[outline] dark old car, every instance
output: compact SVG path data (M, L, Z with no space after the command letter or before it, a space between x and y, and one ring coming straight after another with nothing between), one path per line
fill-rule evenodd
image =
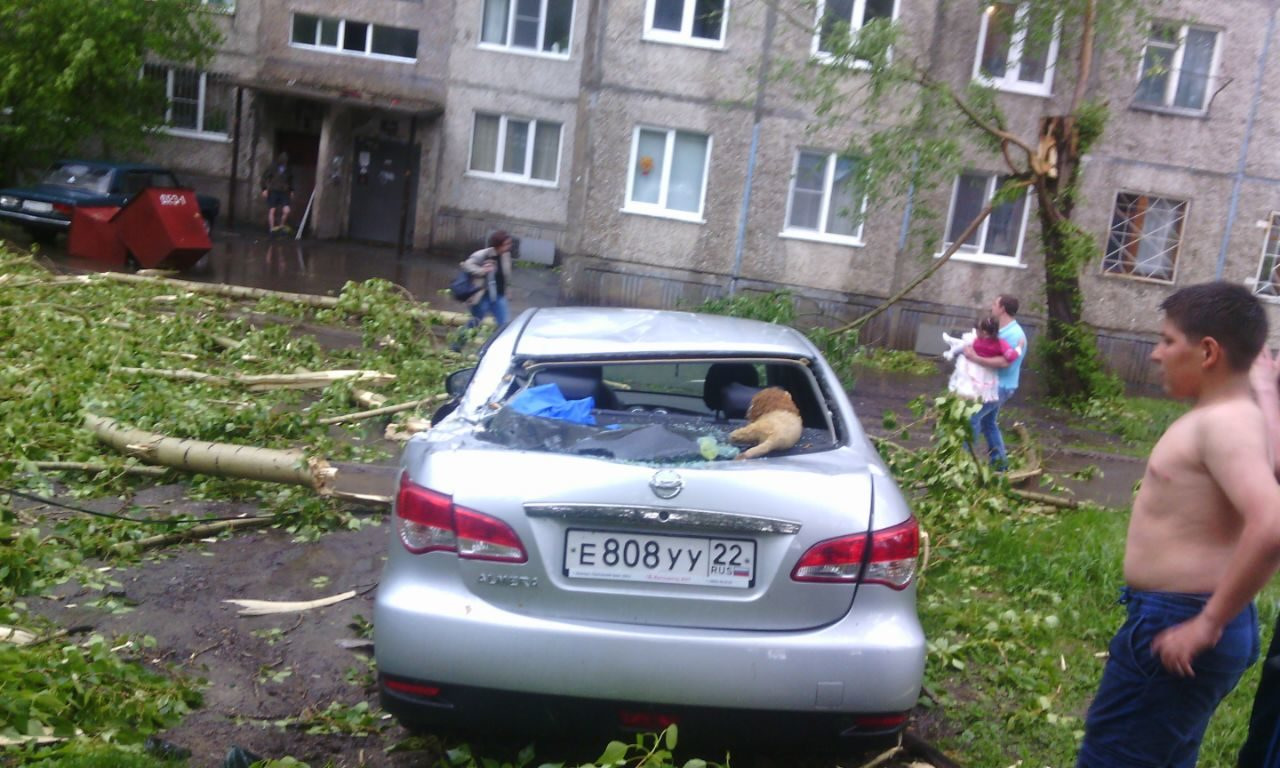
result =
M46 241L69 228L73 209L77 206L123 206L138 192L149 187L178 188L184 187L172 171L163 167L149 164L72 160L64 160L54 164L36 185L0 189L0 220L11 221L23 227L37 240ZM212 227L219 212L220 204L218 198L198 193L197 199L200 212L208 227Z

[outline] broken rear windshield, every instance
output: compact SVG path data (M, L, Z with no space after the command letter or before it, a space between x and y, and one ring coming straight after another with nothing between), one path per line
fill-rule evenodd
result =
M662 464L679 464L733 459L752 443L733 443L730 433L746 424L746 412L752 397L764 387L779 386L790 394L800 412L803 428L795 446L770 455L792 455L835 448L832 418L809 371L798 361L746 359L556 365L542 365L525 372L480 433L480 438L510 448L599 457L613 460Z

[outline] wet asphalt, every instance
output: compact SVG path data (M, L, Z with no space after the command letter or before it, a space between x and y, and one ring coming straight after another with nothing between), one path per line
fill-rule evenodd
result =
M399 255L394 247L355 242L268 237L265 233L250 231L216 231L213 250L179 277L204 282L215 282L273 290L323 295L338 295L348 281L363 281L376 278L388 280L408 290L416 299L444 309L463 310L464 306L444 293L466 253L411 250ZM516 263L508 297L513 313L531 306L555 306L559 300L559 270L522 260Z

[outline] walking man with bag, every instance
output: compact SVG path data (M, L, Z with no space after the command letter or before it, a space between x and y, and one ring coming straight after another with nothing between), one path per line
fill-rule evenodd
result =
M492 315L499 328L508 323L509 311L506 294L511 275L511 261L510 254L513 244L511 235L503 230L497 230L488 238L488 247L476 251L460 264L462 271L470 275L475 292L466 300L471 316L464 329L468 331L479 326L487 315Z

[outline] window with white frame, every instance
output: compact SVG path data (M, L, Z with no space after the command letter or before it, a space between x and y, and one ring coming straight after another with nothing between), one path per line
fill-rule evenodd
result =
M962 243L953 258L1009 265L1019 265L1030 199L1022 190L1015 198L996 205L989 214ZM948 247L958 239L1010 178L1006 175L968 170L957 177L950 206L944 247Z
M491 114L476 113L473 126L469 173L510 181L554 185L557 180L561 135L561 123Z
M846 35L855 33L867 24L877 19L893 20L896 12L896 0L817 0L817 32L813 41L812 54L820 57L833 55L837 46L834 41Z
M1214 64L1218 32L1214 29L1158 21L1153 26L1144 50L1139 83L1134 98L1136 104L1157 107L1202 112L1206 109Z
M696 221L701 220L711 141L708 135L671 129L637 127L633 139L625 210Z
M228 135L232 97L232 89L227 76L197 71L192 69L154 64L146 64L143 71L144 77L162 84L166 99L164 122L166 128L175 133L196 133L224 139Z
M1270 215L1262 252L1261 261L1254 288L1254 292L1259 296L1280 297L1280 213L1274 212Z
M1121 192L1117 195L1107 249L1103 262L1103 273L1168 282L1174 281L1177 258L1188 206L1187 201L1136 193Z
M569 56L573 0L484 0L480 42L482 46L538 52L565 57Z
M416 60L419 34L417 29L394 27L340 18L323 17L305 14L294 14L291 35L291 43L296 46L352 55L410 60Z
M1037 12L1046 14L1046 18L1037 18L1030 3L997 2L988 5L982 15L974 77L981 82L1008 91L1038 95L1051 94L1054 68L1057 55L1059 28L1056 19L1047 18L1048 9L1041 9Z
M862 243L862 229L865 198L857 184L857 160L853 157L801 149L797 153L793 172L783 235L856 244Z
M646 0L646 10L645 39L649 40L707 47L723 47L727 0Z

